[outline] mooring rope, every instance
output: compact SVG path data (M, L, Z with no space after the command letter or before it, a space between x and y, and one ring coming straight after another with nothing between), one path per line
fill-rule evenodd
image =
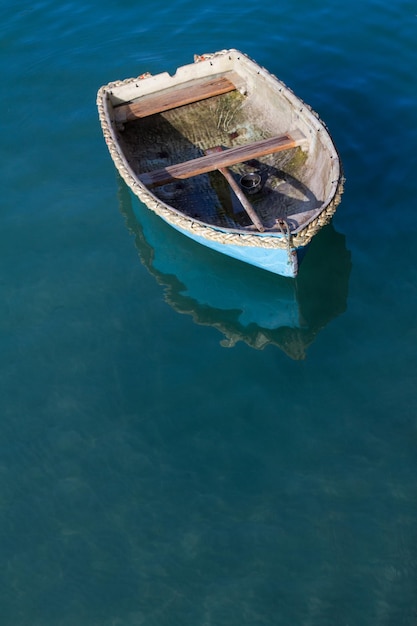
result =
M291 233L288 222L285 218L282 217L277 220L277 224L279 228L281 233L283 234L286 239L287 243L287 252L289 257L291 253Z

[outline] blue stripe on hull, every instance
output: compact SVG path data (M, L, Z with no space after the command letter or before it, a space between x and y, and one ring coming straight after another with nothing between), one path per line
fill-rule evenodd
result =
M288 277L295 277L298 272L298 253L296 249L287 250L287 248L283 249L259 248L250 246L228 245L207 239L184 230L170 223L170 225L183 234L193 240L205 246L236 259L266 270L276 274Z

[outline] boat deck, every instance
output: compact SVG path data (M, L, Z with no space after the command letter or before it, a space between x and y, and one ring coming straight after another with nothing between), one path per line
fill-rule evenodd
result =
M125 122L119 138L132 169L138 176L202 157L210 147L234 148L269 138L255 112L250 110L246 97L237 90L230 90L225 93L139 118L135 116ZM237 183L244 174L255 172L261 174L262 188L258 193L247 196L267 232L282 231L284 219L292 232L296 232L318 214L322 203L302 181L307 154L300 146L232 165L228 168ZM215 170L184 179L176 179L152 189L153 193L170 206L191 217L212 225L233 230L256 230L228 183L219 171Z

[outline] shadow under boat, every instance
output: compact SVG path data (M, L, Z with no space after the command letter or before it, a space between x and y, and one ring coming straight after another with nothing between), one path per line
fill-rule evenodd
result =
M305 359L308 346L312 344L320 330L346 309L351 261L351 256L346 247L344 235L337 233L331 222L316 235L308 248L297 278L284 278L219 254L186 238L168 225L133 196L123 181L119 178L119 204L128 228L135 238L135 242L141 261L164 288L166 301L178 312L191 315L196 323L216 327L224 336L221 345L231 347L241 340L257 350L271 344L277 346L294 360Z

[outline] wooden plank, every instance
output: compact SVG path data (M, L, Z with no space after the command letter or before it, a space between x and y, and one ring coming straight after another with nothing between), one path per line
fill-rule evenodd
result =
M234 193L240 202L252 222L260 232L264 232L264 227L253 207L248 200L231 173L228 168L221 167L217 170L225 177ZM217 147L210 148L204 153L208 154L213 154L222 152L222 146L215 146Z
M124 105L120 105L115 108L115 121L121 123L130 121L181 106L209 98L216 95L220 95L237 89L233 81L232 83L233 73L229 73L228 76L224 75L219 77L210 78L198 81L194 81L169 90L150 95L146 95L135 101Z
M140 180L148 187L160 186L171 182L176 179L186 179L198 175L243 162L266 155L293 148L303 144L307 140L304 134L300 130L296 129L290 133L273 137L211 154L153 171L148 173L144 173L139 176Z

